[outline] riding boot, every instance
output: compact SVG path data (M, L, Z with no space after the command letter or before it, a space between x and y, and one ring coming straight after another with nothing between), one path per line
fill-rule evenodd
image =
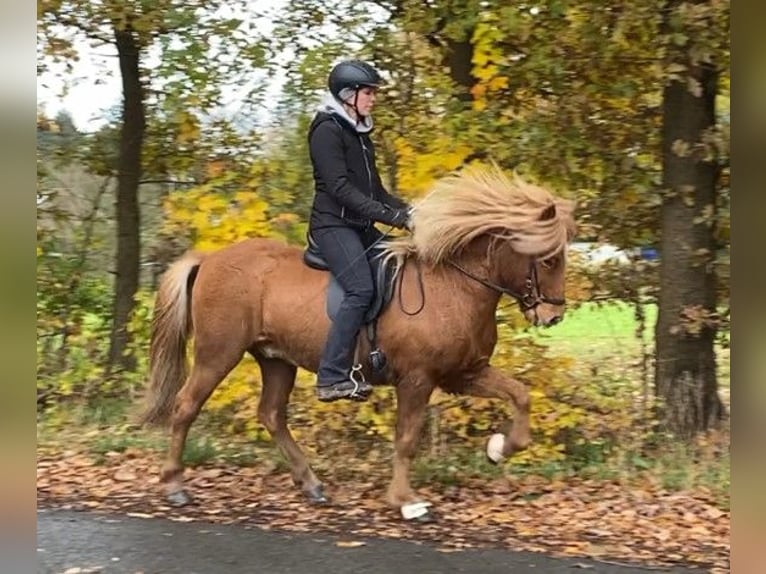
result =
M356 342L356 334L349 322L336 320L332 324L317 375L317 396L320 401L331 402L340 399L348 399L362 401L367 400L373 389L372 385L365 380L360 367L351 367L353 360L353 352Z
M365 380L355 381L350 378L348 380L328 385L321 385L317 384L316 391L318 400L325 402L332 402L342 399L347 399L362 402L368 400L373 388L371 384Z

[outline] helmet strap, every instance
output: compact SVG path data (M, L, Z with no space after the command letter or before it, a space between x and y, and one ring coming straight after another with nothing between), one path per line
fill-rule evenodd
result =
M358 89L354 89L354 94L353 101L347 100L343 100L343 105L348 107L352 109L354 113L354 119L357 124L361 123L363 118L359 112L358 105Z

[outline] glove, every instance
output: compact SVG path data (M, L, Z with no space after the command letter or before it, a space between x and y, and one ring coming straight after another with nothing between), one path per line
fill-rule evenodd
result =
M400 229L410 228L410 214L409 209L396 209L393 213L388 223L393 226Z

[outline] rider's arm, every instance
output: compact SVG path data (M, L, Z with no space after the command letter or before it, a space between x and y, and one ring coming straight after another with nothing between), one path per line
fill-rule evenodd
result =
M397 223L397 209L393 205L389 207L367 196L351 183L348 178L345 156L341 136L338 132L340 128L332 122L325 122L316 127L310 139L310 152L313 163L321 178L325 183L327 192L331 194L339 204L346 207L363 216L373 220L391 225Z

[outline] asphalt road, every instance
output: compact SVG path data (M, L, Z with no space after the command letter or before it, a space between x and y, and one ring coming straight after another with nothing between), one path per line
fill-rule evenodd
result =
M123 573L128 574L204 574L213 573L324 574L421 574L484 573L488 574L517 572L556 573L584 571L601 574L646 573L647 569L599 563L583 559L558 559L535 553L477 549L449 553L439 552L433 547L402 541L381 539L363 540L364 545L353 547L337 546L350 540L342 537L284 533L230 526L68 511L40 510L37 515L37 572L49 574ZM692 572L679 569L672 572Z

